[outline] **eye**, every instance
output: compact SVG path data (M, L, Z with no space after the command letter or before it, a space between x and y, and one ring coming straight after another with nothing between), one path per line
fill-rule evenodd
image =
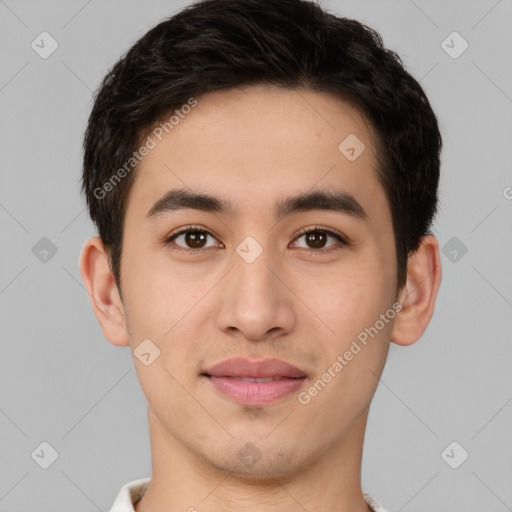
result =
M308 249L313 249L313 252L318 252L322 253L329 252L337 248L332 249L330 248L336 244L336 241L344 245L348 245L348 243L344 236L332 230L316 226L314 229L308 228L301 233L296 239L297 240L304 239L305 246L297 245L297 242L294 244L298 247ZM329 239L334 239L335 243L326 246Z
M337 245L336 241L343 246L348 245L348 241L342 234L320 226L315 226L317 227L304 229L295 239L293 243L295 247L302 249L309 249L314 253L326 253L334 251L342 247L332 247ZM165 244L174 244L173 250L182 251L192 254L203 252L207 248L223 246L220 242L215 243L216 239L212 234L205 230L196 226L188 226L172 234L165 239ZM304 245L300 245L297 241L304 238ZM334 243L327 245L329 239L334 240ZM208 238L212 238L210 244Z
M178 246L178 250L183 250L187 252L198 252L206 248L214 247L218 244L212 243L208 246L208 237L212 238L212 242L216 240L209 232L194 226L188 226L166 238L165 243L167 244L172 242Z

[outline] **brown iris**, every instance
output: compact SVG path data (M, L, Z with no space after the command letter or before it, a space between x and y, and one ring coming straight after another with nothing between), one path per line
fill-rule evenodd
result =
M201 248L205 245L206 241L207 233L202 231L190 231L185 234L185 239L186 243L190 248L197 249Z
M308 244L310 247L317 248L323 248L325 244L327 239L327 235L323 232L319 231L313 231L307 234L306 235L306 240Z

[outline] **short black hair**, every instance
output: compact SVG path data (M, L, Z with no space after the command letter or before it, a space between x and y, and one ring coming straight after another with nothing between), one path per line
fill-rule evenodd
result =
M438 206L438 187L442 141L436 116L421 86L406 70L399 56L383 46L382 38L376 31L355 20L336 16L327 12L314 2L303 0L205 0L193 4L155 26L133 45L111 69L96 92L84 139L82 187L90 214L108 253L112 272L119 290L124 219L127 201L137 166L132 157L142 141L156 125L184 105L206 93L261 84L267 84L289 89L305 88L312 91L333 93L343 99L349 98L370 123L377 135L375 143L379 165L378 176L388 199L392 216L397 258L397 287L405 285L408 256L419 247L423 235L428 234ZM133 169L125 167L129 160Z

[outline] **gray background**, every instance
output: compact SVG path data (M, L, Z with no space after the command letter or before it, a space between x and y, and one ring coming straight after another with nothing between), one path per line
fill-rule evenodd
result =
M106 342L94 317L78 271L78 258L84 240L95 233L79 193L82 135L92 103L92 92L117 58L150 27L190 2L165 1L135 2L0 0L0 43L2 62L0 73L0 215L2 247L0 254L0 309L2 332L0 367L0 512L108 511L120 487L127 481L152 474L145 399L140 389L128 348L119 349ZM391 511L501 512L512 509L512 379L511 374L512 250L512 169L510 153L512 138L512 4L511 0L450 1L403 0L369 1L331 1L322 3L332 11L364 22L381 32L386 45L399 53L410 71L423 85L439 118L444 140L440 212L435 231L443 248L443 281L434 318L422 340L410 348L393 346L371 409L363 461L363 486ZM49 32L60 47L45 60L30 47L43 30ZM50 443L59 456L47 470L39 466L52 455L42 442ZM449 55L462 49L461 39L446 38L455 30L470 44L457 59ZM460 463L463 448L470 456L457 470L447 465ZM461 445L443 458L442 453L453 440ZM51 252L46 236L58 250Z

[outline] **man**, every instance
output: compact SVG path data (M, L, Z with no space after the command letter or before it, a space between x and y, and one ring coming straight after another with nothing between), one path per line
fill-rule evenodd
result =
M441 140L436 118L419 84L406 72L396 54L383 48L379 34L355 21L329 15L316 4L300 0L209 0L193 5L148 31L109 72L96 97L84 140L83 192L100 235L85 242L79 267L106 340L117 346L130 346L140 383L147 400L153 467L152 477L128 483L119 493L111 512L218 511L297 511L356 512L384 510L375 499L361 490L361 459L368 412L391 342L408 346L419 339L431 319L441 276L438 242L429 231L437 206Z

